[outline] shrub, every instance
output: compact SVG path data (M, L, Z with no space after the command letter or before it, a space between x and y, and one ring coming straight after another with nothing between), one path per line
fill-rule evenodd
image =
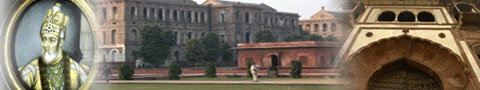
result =
M247 75L248 77L252 77L251 70L250 71L251 67L252 63L253 64L252 60L247 60L246 66L247 68Z
M214 63L210 63L210 62L206 64L205 67L205 76L209 78L216 78L216 68Z
M130 65L124 64L122 66L121 64L119 75L119 79L122 80L133 80L133 77L132 79L134 72L133 67L128 66Z
M291 67L290 76L294 78L301 78L301 72L302 66L301 62L297 61L292 61L291 63Z
M182 71L179 65L178 65L173 62L169 64L168 69L169 70L168 73L168 79L173 80L178 80L180 79L179 75L183 72Z

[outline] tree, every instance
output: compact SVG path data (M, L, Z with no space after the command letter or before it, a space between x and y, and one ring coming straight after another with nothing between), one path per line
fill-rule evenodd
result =
M328 35L325 39L327 41L337 41L337 37L336 37L332 35Z
M117 77L121 80L133 80L133 77L132 79L134 72L133 67L128 66L130 65L124 64L122 65L121 65L119 73L119 77Z
M171 46L175 45L175 41L173 32L169 30L168 31L164 30L158 26L156 25L146 25L142 28L141 33L141 45L139 53L138 51L139 56L143 58L145 62L155 65L159 65L163 63L168 57L170 53L170 50Z
M289 42L296 41L323 41L323 38L321 36L314 34L310 34L308 35L291 35L286 37L285 40L285 41Z
M255 38L256 42L260 43L265 42L276 42L277 40L276 38L271 31L267 30L260 30L262 31L257 31L255 35Z
M205 67L205 76L209 78L215 78L216 76L216 67L214 63L210 62L208 62Z
M168 71L169 69L168 74L168 78L171 80L179 80L180 79L179 75L183 72L182 71L179 65L178 65L173 62L169 64L171 65L168 66Z
M300 61L296 60L297 61L292 61L291 63L291 67L290 76L294 78L301 78L301 73L302 65Z
M188 40L186 45L184 49L184 52L185 56L184 54L185 59L186 59L191 62L203 62L203 54L204 52L202 48L201 44L199 40L195 38Z
M220 57L222 52L221 51L220 45L221 43L217 34L213 32L208 32L205 37L200 38L200 42L203 50L203 58L204 62L216 62Z
M306 40L313 41L323 41L324 40L323 37L315 34L310 34L312 35L308 35L306 38Z
M220 47L222 46L218 36L217 34L213 32L209 32L203 37L199 39L192 39L187 42L187 44L184 49L185 58L191 62L198 63L215 62L222 56L226 55L225 58L229 58L234 56L227 56L229 55L223 53L224 48Z
M233 59L233 50L232 52L230 45L229 47L228 43L222 42L221 45L221 49L222 52L221 55L222 53L221 58L223 61L228 61Z

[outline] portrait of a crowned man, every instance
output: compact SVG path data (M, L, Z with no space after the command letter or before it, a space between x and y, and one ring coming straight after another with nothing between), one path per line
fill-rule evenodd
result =
M74 90L79 88L84 83L87 78L89 69L87 66L80 64L70 58L67 52L62 51L62 46L68 36L66 36L67 28L66 28L69 23L69 16L64 14L61 10L61 5L58 3L52 7L54 8L48 10L45 14L40 30L41 46L43 50L42 54L28 63L28 64L19 68L20 74L23 81L28 89L41 90Z

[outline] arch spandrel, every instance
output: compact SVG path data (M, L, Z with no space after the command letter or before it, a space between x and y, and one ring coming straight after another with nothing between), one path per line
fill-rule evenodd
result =
M424 66L429 69L433 69L429 73L437 74L441 79L441 83L444 89L448 90L453 89L464 89L469 84L469 80L465 72L467 68L468 69L460 57L460 56L454 53L449 49L439 44L427 39L418 38L407 35L402 35L402 36L387 38L376 41L369 44L361 48L354 53L349 55L346 59L342 61L341 65L343 65L344 74L349 74L352 81L352 83L358 84L360 83L362 85L353 85L354 88L367 88L368 79L372 76L374 72L381 68L385 65L389 63L394 62L400 59L405 58Z

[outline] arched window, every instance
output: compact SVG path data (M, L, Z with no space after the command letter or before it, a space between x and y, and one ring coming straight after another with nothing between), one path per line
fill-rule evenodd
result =
M246 12L245 15L245 21L246 23L250 23L249 20L250 22L249 15L250 15L249 12Z
M378 21L394 21L395 19L395 13L391 11L385 11L387 12L382 12L379 16L377 20Z
M137 40L138 36L137 37L138 34L136 29L133 29L131 32L132 36L132 40L136 45L138 42L138 38Z
M112 11L112 19L116 19L117 15L117 7L115 6L113 6Z
M111 54L111 62L115 62L116 60L117 54L118 52L117 51L113 51Z
M245 35L245 41L246 43L250 43L250 32L247 32Z
M417 17L420 22L434 22L435 20L434 16L430 13L428 12L421 12L417 15L419 16Z
M318 24L314 24L314 32L318 32L319 30L319 25Z
M474 7L470 5L464 4L459 4L457 5L456 5L458 9L462 12L476 12L474 9Z
M131 7L130 12L131 17L132 19L137 15L136 12L136 8L135 7Z
M180 52L179 51L175 51L174 54L175 59L177 62L180 58Z
M107 14L106 8L104 7L103 6L102 11L103 18L105 21L107 17L106 13Z
M398 21L401 22L414 22L415 20L415 15L413 13L406 11L402 12L401 12L398 17Z
M205 36L205 32L202 32L201 35L201 37Z
M325 22L322 26L323 33L324 32L328 31L327 30L327 24Z
M336 23L332 23L331 26L331 32L336 32L336 27L337 29Z
M116 44L116 33L117 31L115 29L111 31L111 42L112 44Z
M310 31L311 29L311 28L310 24L306 24L308 25L305 25L304 29L305 27L305 30Z

